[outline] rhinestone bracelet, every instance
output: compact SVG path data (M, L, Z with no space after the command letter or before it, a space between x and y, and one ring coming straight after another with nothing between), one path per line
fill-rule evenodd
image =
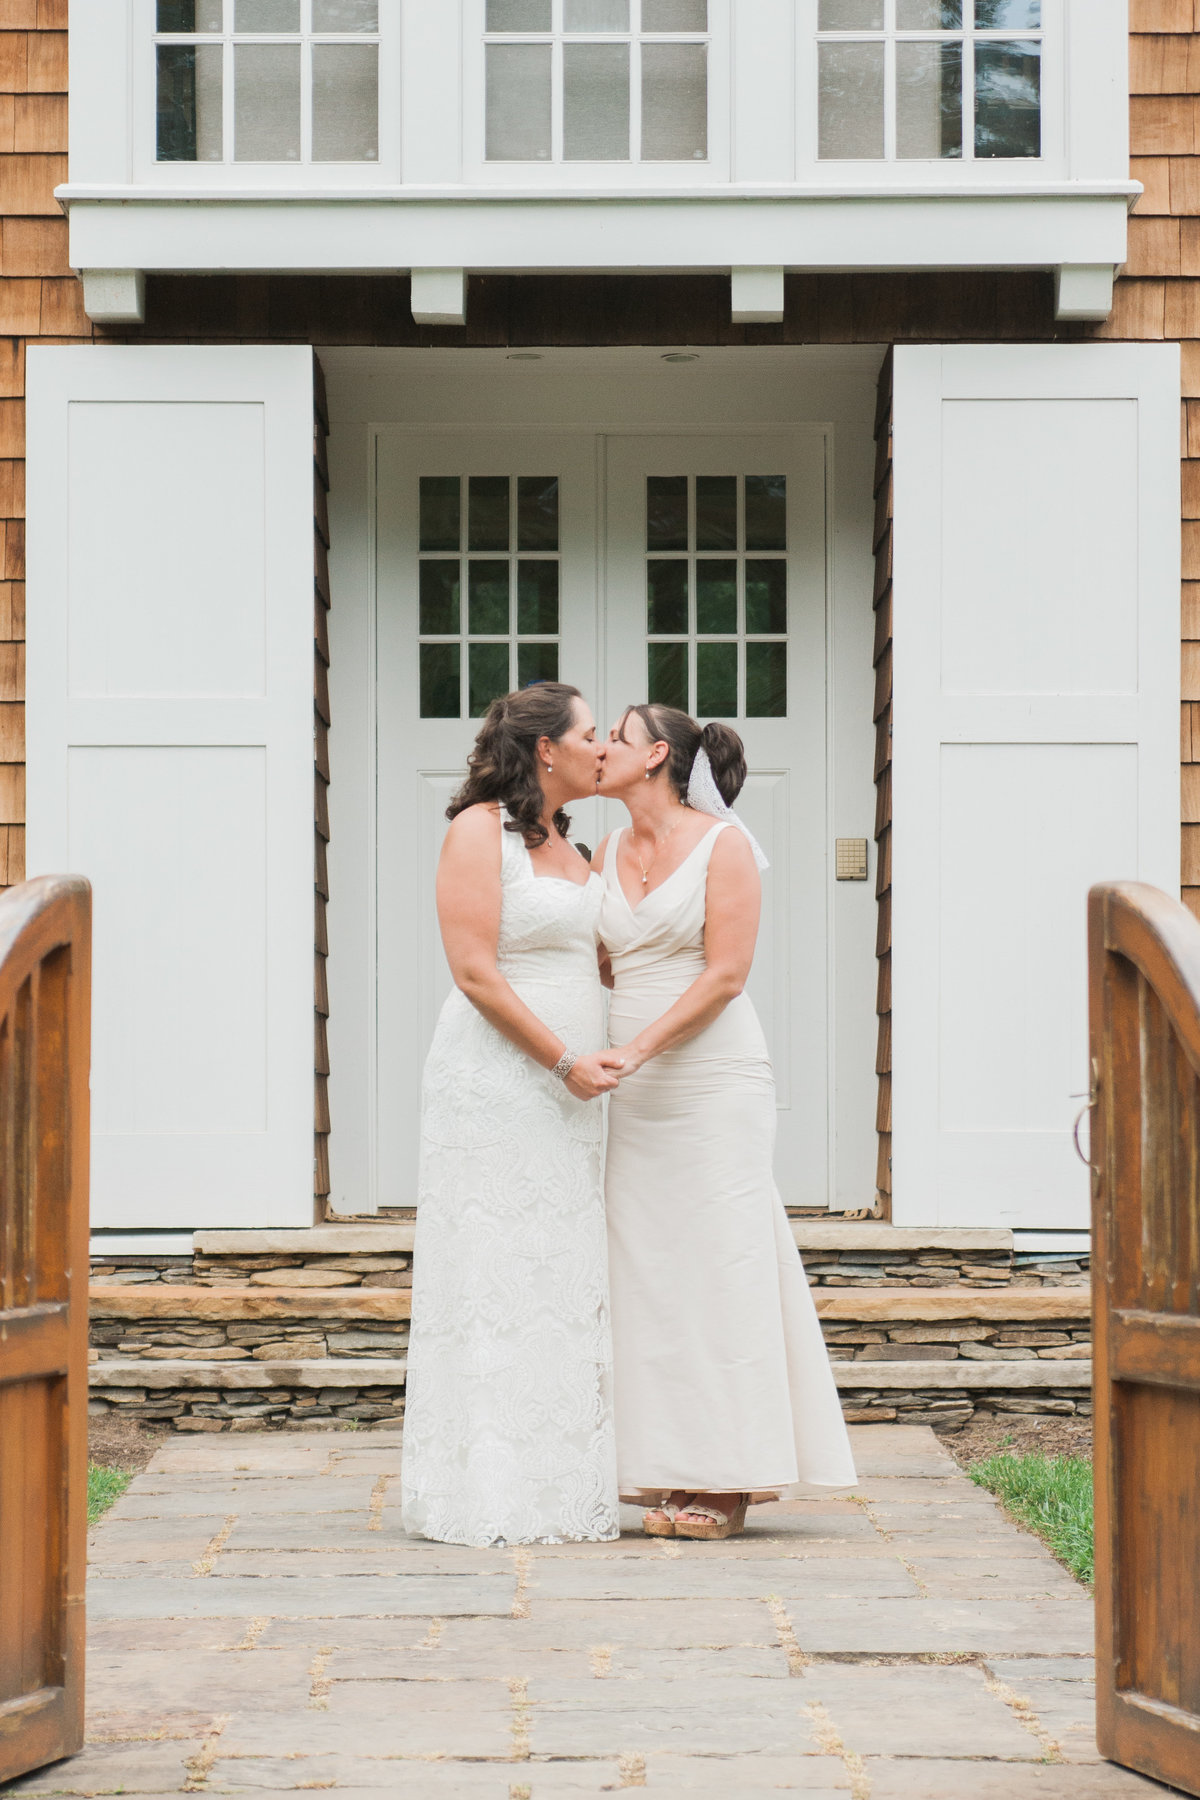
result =
M555 1065L551 1068L550 1073L564 1082L577 1060L577 1052L566 1050Z

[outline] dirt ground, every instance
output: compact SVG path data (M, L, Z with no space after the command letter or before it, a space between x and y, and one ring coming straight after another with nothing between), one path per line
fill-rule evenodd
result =
M1092 1423L1090 1418L1011 1415L1003 1418L974 1421L957 1432L945 1434L940 1440L963 1468L997 1453L1005 1452L1017 1455L1036 1452L1048 1455L1067 1455L1090 1459L1092 1452Z
M110 1413L102 1417L89 1418L89 1460L101 1466L137 1474L146 1467L159 1445L172 1434L169 1424L123 1417L118 1413Z

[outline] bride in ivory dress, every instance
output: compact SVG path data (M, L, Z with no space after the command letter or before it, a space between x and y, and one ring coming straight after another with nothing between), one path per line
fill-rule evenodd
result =
M424 1072L411 1334L402 1476L404 1528L427 1538L468 1546L615 1538L619 1532L611 1396L611 1359L601 1167L602 1095L616 1088L619 1058L603 1048L603 1012L595 930L603 886L568 840L565 804L595 792L599 761L594 722L576 688L542 682L492 702L479 731L465 783L453 800L437 878L438 916L455 989L441 1011Z
M650 1535L714 1539L741 1531L752 1497L771 1498L799 1484L850 1485L857 1477L817 1314L772 1173L776 1094L765 1038L744 984L750 972L759 920L761 851L730 809L747 775L741 739L726 725L699 726L683 712L650 704L626 709L604 745L600 792L627 805L631 824L607 837L592 862L605 881L599 933L611 963L610 1039L622 1059L620 1086L610 1099L606 1171L618 1480L623 1497L649 1502L643 1524Z

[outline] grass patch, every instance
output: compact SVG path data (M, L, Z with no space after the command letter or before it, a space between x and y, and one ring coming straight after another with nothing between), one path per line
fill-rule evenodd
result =
M973 1464L967 1471L972 1481L994 1493L1016 1519L1034 1531L1077 1578L1091 1585L1094 1569L1093 1487L1091 1462L1079 1457L999 1453Z
M103 1514L124 1492L132 1479L132 1473L119 1469L88 1463L88 1525L94 1524Z

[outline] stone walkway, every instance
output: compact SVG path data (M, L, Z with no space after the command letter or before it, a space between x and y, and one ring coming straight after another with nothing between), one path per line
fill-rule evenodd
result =
M13 1785L25 1795L336 1792L376 1800L382 1791L429 1800L549 1800L630 1790L737 1800L784 1791L819 1800L1098 1800L1168 1791L1098 1760L1092 1737L1091 1601L1035 1540L1006 1522L993 1500L965 1479L928 1429L873 1426L853 1431L861 1481L854 1498L817 1497L753 1510L751 1532L727 1545L644 1540L633 1511L620 1544L471 1552L405 1538L398 1515L399 1440L394 1432L215 1435L170 1441L95 1532L90 1592L89 1743L83 1754Z

